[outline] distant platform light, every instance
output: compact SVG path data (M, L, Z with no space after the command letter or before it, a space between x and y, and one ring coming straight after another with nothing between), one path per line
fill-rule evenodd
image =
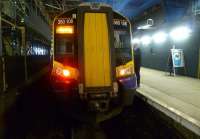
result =
M144 30L152 28L151 27L151 25L145 25L137 27L138 30Z
M158 44L164 43L167 39L167 34L164 32L161 31L156 33L153 35L153 41Z
M56 33L59 34L73 34L74 32L74 27L72 26L57 26L56 29Z
M154 20L152 19L147 19L147 23L145 25L141 25L136 28L139 30L144 30L151 29L152 28L154 24Z
M188 36L190 36L192 31L189 27L185 26L182 26L178 27L174 29L170 32L170 37L175 41L181 41L186 39L190 37Z
M139 44L140 43L140 39L139 38L135 38L131 40L131 43L134 44Z
M140 40L143 45L148 45L152 42L152 38L149 36L146 35L142 37L141 40Z

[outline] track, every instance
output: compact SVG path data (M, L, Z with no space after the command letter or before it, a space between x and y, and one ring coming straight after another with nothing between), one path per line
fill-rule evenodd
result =
M151 108L141 100L139 98L135 98L133 106L124 109L124 111L119 115L111 119L98 124L82 122L72 117L71 112L76 108L72 108L66 104L64 105L57 99L55 95L52 91L49 86L48 78L44 77L40 81L25 89L21 90L17 100L6 114L6 130L5 139L138 139L142 138L149 139L155 139L159 138L166 139L182 139L182 137L175 132L172 128L166 126L157 116L155 112L151 110Z

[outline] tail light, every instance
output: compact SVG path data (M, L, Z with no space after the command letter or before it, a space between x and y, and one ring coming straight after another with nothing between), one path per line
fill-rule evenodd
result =
M67 69L63 69L63 76L66 77L70 77L70 71Z
M129 76L134 74L133 64L132 60L131 62L126 63L128 64L118 66L117 68L116 66L116 72L117 78L122 77Z
M121 67L117 69L117 77L123 77L128 76L133 74L133 68L131 67Z
M125 69L121 69L119 74L122 76L124 76L126 74L126 70Z
M79 74L77 69L69 66L64 66L60 63L56 62L54 62L53 70L52 71L52 75L63 79L71 79L78 80L78 76Z

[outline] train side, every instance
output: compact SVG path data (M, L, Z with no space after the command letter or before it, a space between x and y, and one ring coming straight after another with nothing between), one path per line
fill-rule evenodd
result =
M68 92L76 94L78 97L87 102L89 107L98 111L108 111L111 107L111 103L113 99L122 100L122 96L126 96L125 93L129 92L133 93L136 87L136 82L134 70L134 64L131 43L131 25L127 19L118 13L114 11L108 5L96 4L82 4L76 8L62 14L55 18L53 26L53 50L52 71L51 75L52 85L56 92L57 91Z

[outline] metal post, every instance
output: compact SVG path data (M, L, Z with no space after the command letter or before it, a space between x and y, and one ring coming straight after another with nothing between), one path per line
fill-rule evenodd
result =
M7 87L6 81L6 77L5 64L5 59L2 55L1 61L2 59L2 71L3 79L2 77L3 81L3 92L5 92Z
M25 79L27 82L28 78L27 64L27 54L26 41L26 36L25 27L20 27L22 39L22 45L24 56L24 63L25 75Z
M1 57L0 62L0 96L3 89L3 81L2 83L3 79L3 67L2 54L3 49L2 42L2 36L1 23L1 9L0 12L0 59ZM1 8L1 2L0 4L0 10Z
M0 56L2 56L3 52L2 39L2 31L1 22L2 18L1 20L2 16L1 18L2 8L2 2L0 2Z
M0 2L0 73L1 71L0 76L0 80L3 82L0 82L0 92L2 92L6 91L6 84L5 69L5 60L3 56L3 51L2 36L2 2Z

